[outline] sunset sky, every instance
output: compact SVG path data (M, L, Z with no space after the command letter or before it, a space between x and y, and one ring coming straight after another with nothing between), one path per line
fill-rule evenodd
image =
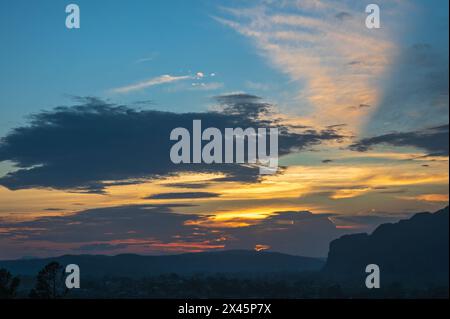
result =
M367 29L365 7L374 1L279 0L243 1L74 1L81 9L81 29L66 29L65 1L1 0L0 7L0 259L71 254L117 254L121 253L160 254L225 249L264 249L305 256L326 257L329 241L347 233L372 231L378 224L395 221L420 211L434 211L448 205L449 76L448 1L376 1L381 10L381 29ZM205 127L261 127L276 126L283 129L279 139L281 168L277 174L260 176L257 168L248 165L228 164L175 165L169 161L170 131L179 126L190 128L194 119L201 119Z

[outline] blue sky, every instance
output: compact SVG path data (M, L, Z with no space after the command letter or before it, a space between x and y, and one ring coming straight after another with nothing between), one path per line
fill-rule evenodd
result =
M0 15L0 36L3 48L0 52L0 72L1 136L8 129L20 123L23 117L31 113L69 102L67 95L109 97L118 102L153 100L156 108L179 111L197 111L203 109L211 102L210 97L219 93L244 90L253 83L278 84L287 82L287 78L267 65L248 42L214 20L211 16L217 9L217 5L206 1L197 1L195 6L185 1L135 1L127 5L120 1L111 1L106 4L101 1L77 1L81 11L81 30L69 30L65 28L65 1L18 1L10 2L2 1ZM200 71L206 75L203 81L185 81L170 89L165 85L132 94L120 95L109 94L109 89L167 74L178 76L193 75ZM192 82L214 83L209 90L191 87ZM255 84L253 91L266 91L266 87L259 88Z
M275 34L298 32L298 28L260 22L278 15L299 15L319 21L347 11L360 25L365 18L364 3L352 1L335 2L333 9L313 1L261 2L241 1L196 1L195 5L185 1L133 1L125 6L122 1L76 1L81 10L81 30L67 30L64 24L66 15L64 11L67 1L41 1L2 1L0 15L0 36L3 48L0 52L0 95L1 135L24 120L25 115L70 102L69 96L96 96L122 103L153 100L152 108L181 112L203 110L210 106L212 97L222 93L243 91L259 95L277 104L282 110L299 115L309 115L315 107L309 96L315 97L307 82L313 83L316 69L306 70L293 65L292 57L298 57L299 64L307 65L309 57L329 52L333 59L332 66L327 65L328 80L356 84L353 77L343 75L336 63L348 57L334 54L341 49L338 44L314 42L308 51L296 39L276 38ZM363 92L370 86L379 98L377 111L371 113L364 134L368 135L391 130L382 123L391 123L392 117L399 117L420 111L422 124L429 126L443 124L436 118L441 112L423 112L424 99L430 100L429 92L423 92L423 96L394 107L397 113L392 115L390 90L406 77L418 77L419 81L411 81L401 94L411 95L424 85L424 72L413 65L402 66L402 52L415 45L428 44L432 51L438 53L437 59L444 64L442 76L446 75L445 65L448 61L448 2L436 0L425 4L421 1L399 2L382 2L382 29L369 32L360 28L357 35L368 38L372 46L386 46L386 50L399 52L397 56L385 57L395 62L385 66L383 71L375 74L369 69L359 89L362 96L373 93ZM114 94L110 90L166 75L175 76L195 76L199 71L205 75L202 79L179 81L125 94ZM394 126L412 129L419 124L417 119L406 117ZM326 26L316 25L311 34L326 32ZM381 48L373 54L378 57L386 53ZM323 103L335 105L336 101L323 99ZM371 46L360 48L360 56ZM278 45L276 53L267 46ZM433 76L436 70L428 70L428 77ZM348 95L358 95L357 89ZM363 100L356 104L371 104ZM350 33L355 31L353 26L349 26ZM344 41L342 45L355 45ZM404 114L397 114L401 108ZM348 99L344 103L354 103Z

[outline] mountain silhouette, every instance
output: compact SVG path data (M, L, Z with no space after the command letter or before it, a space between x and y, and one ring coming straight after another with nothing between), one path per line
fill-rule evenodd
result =
M380 272L381 285L396 283L406 287L423 287L431 285L440 285L448 287L449 273L449 209L447 207L434 213L418 213L409 219L400 221L394 224L381 224L371 235L365 234L358 234L346 235L331 242L327 261L323 271L326 276L346 284L355 284L365 287L365 279L367 275L365 269L368 264L375 264L379 266Z
M293 272L315 270L319 270L324 266L324 261L320 259L290 255L272 252L262 252L239 250L182 254L176 255L154 256L148 256L125 254L115 256L95 255L69 255L53 258L4 261L0 261L0 268L5 268L17 275L35 275L47 264L52 261L56 261L63 265L74 264L78 265L83 276L94 277L109 276L132 277L141 277L171 273L175 273L183 275L201 273L250 273Z

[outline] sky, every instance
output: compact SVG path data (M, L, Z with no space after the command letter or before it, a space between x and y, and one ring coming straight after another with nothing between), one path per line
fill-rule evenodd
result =
M228 249L265 250L324 258L330 241L346 233L369 232L382 223L396 221L422 211L434 211L448 205L448 71L448 1L379 1L381 29L368 29L365 25L367 1L286 0L236 1L98 1L72 1L80 7L80 29L66 29L66 1L0 0L0 243L0 259L89 253L110 254L128 253L160 254ZM234 164L174 165L169 158L171 129L191 126L194 119L201 119L204 127L279 127L280 170L277 174L261 176L255 166Z

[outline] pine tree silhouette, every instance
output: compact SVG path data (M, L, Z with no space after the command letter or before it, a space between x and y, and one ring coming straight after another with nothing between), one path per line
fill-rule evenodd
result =
M35 287L30 292L29 297L35 299L58 299L62 298L67 294L68 290L65 284L65 275L63 267L59 263L55 262L52 262L48 264L38 273L37 280Z
M20 279L17 277L13 277L11 273L7 270L2 268L1 270L0 268L0 299L11 299L15 297L16 295L17 289L20 283Z

